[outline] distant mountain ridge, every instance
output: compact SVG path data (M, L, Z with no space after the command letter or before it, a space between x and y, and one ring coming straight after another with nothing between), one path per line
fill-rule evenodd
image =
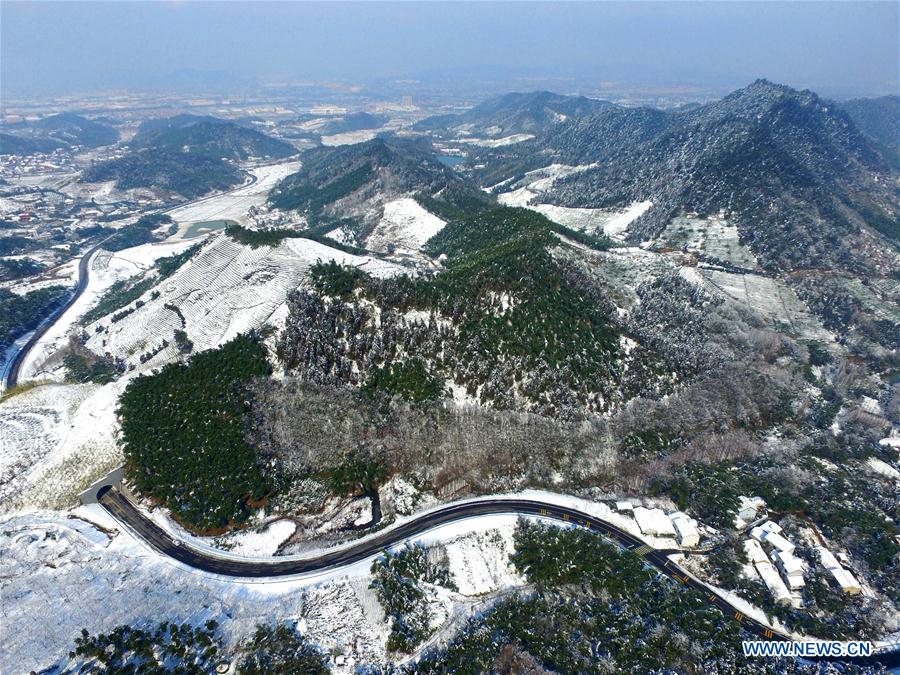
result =
M269 202L278 209L303 211L311 225L344 219L370 224L380 217L380 208L387 200L413 195L435 200L437 204L451 209L458 203L483 203L490 200L476 188L465 182L450 169L436 160L431 144L393 137L380 137L363 143L345 146L316 148L303 153L301 169L285 179L270 193Z
M292 145L270 137L260 132L230 121L208 116L179 115L174 117L158 120L150 120L142 123L130 146L137 148L153 148L192 153L219 159L245 160L251 157L287 157L297 152Z
M876 98L855 99L838 103L838 107L848 114L858 128L871 139L882 154L885 160L894 168L900 170L900 96L895 95Z
M111 126L71 113L63 113L49 116L33 122L27 122L4 126L0 139L0 154L31 154L39 152L49 152L57 148L71 146L79 146L91 148L114 144L118 141L118 131Z
M685 111L668 112L648 109L609 109L561 124L553 134L506 150L500 162L510 162L508 154L569 164L596 164L591 169L558 180L549 199L560 205L586 207L618 206L633 201L653 201L653 206L629 228L629 240L639 242L655 237L680 210L705 214L724 211L739 228L740 234L766 267L783 270L822 266L826 262L867 266L846 238L867 224L887 237L897 239L900 201L883 179L892 170L846 114L814 94L760 80L720 100Z
M81 182L102 182L114 180L119 189L147 188L173 191L189 199L201 196L213 190L224 190L239 184L243 178L242 173L236 166L217 158L157 148L150 148L145 150L133 151L120 158L94 164L83 171Z
M489 99L462 114L436 116L422 120L413 127L418 130L464 130L492 136L499 136L523 133L539 133L549 126L557 125L571 118L584 116L615 107L612 103L580 96L567 96L545 91L526 93L512 93Z
M0 133L0 155L28 155L40 153L49 153L59 148L66 147L64 143L52 139L42 138L28 138L6 133Z

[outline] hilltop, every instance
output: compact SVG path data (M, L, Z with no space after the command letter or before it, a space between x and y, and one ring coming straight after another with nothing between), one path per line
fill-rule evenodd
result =
M245 160L251 157L283 158L296 153L296 149L289 144L237 123L209 116L179 115L175 117L144 121L130 144L134 148L154 148L160 150L175 151L217 159Z
M683 111L640 109L607 110L560 125L552 134L498 154L499 167L511 163L510 154L516 157L542 156L564 164L594 164L588 169L559 179L549 193L548 201L562 206L601 208L647 200L653 205L628 231L628 241L639 242L656 238L678 213L712 214L722 212L739 227L740 236L766 267L775 270L821 268L827 263L868 268L872 262L860 254L849 238L870 227L884 237L897 239L900 203L889 187L889 166L847 116L811 92L802 92L761 80L716 102Z
M416 130L440 131L445 134L456 134L463 133L500 137L518 134L538 134L571 118L587 115L615 107L613 103L579 96L566 96L544 91L526 93L512 93L489 99L464 113L453 115L444 115L427 118L413 125Z
M364 143L330 148L316 148L303 153L300 171L282 180L270 194L269 201L274 208L300 212L310 226L324 233L342 227L342 240L363 243L384 217L386 205L402 199L419 201L418 216L430 211L439 217L459 212L461 208L477 208L490 202L489 198L436 159L429 143L383 136Z
M243 173L231 164L217 158L158 148L150 148L130 152L119 158L93 164L82 172L81 182L98 182L115 180L118 188L125 190L135 188L151 188L175 192L188 199L201 196L213 190L224 190L239 184L243 179Z
M60 147L78 146L92 148L116 143L119 137L118 131L113 127L72 113L62 113L48 116L36 121L5 125L2 136L2 153L7 154L32 154L38 152L48 152Z
M120 189L149 188L175 192L186 198L194 198L215 190L224 190L239 184L243 179L243 174L232 162L254 158L285 157L296 153L293 146L232 122L206 116L179 115L175 117L144 122L131 142L129 151L121 157L92 165L84 171L81 180L87 182L115 180Z

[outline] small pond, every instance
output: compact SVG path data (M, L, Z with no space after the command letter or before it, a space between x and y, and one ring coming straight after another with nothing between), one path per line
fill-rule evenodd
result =
M441 163L447 166L452 168L460 165L465 161L465 157L454 155L435 155L436 159Z
M181 237L187 239L199 236L207 233L224 229L231 225L237 225L235 220L215 220L192 223Z

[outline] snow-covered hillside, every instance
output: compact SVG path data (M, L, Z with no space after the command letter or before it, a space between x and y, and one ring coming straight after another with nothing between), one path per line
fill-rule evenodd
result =
M371 257L351 255L307 239L287 238L277 247L263 246L256 248L240 244L224 234L216 234L192 260L141 298L143 305L117 322L107 315L86 327L90 337L86 345L93 351L125 359L129 366L148 368L160 366L176 357L178 348L173 338L174 330L185 330L196 351L216 347L242 333L269 323L277 323L288 293L304 283L308 269L317 261L335 260L340 263L357 266L376 276L388 275L401 271L401 267ZM163 348L163 339L169 344Z
M61 362L57 355L58 350L67 343L70 333L77 322L115 282L124 280L152 268L157 259L179 253L196 242L175 239L162 242L147 244L112 253L101 249L92 256L88 265L88 285L82 294L53 325L29 352L22 365L20 380L39 379L62 380Z
M386 252L393 246L397 251L419 252L425 242L443 229L445 222L422 207L413 198L402 198L384 204L384 215L366 240L366 247L373 251Z
M604 234L616 240L624 239L629 225L650 208L651 203L646 201L629 204L625 209L607 209L564 207L544 202L545 193L552 189L557 180L589 170L596 165L586 165L572 166L561 164L553 164L529 172L510 186L505 183L493 187L492 191L502 188L512 190L498 193L498 201L503 205L528 208L538 212L555 222L574 229L597 234Z

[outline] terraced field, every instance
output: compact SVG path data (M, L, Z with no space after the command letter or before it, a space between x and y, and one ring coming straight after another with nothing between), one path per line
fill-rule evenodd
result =
M309 267L317 261L333 259L341 263L359 266L376 275L387 275L403 270L398 266L368 257L351 255L307 239L289 238L276 247L263 246L255 248L241 244L220 233L192 261L141 298L142 305L118 320L106 316L86 327L90 338L86 346L98 353L108 353L126 360L127 364L136 368L158 367L176 357L178 348L173 337L174 330L185 330L197 351L216 347L242 333L273 321L290 291L304 284Z

